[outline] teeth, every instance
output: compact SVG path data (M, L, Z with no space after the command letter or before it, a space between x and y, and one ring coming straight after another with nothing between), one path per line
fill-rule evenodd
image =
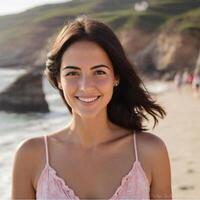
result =
M98 100L98 97L90 98L86 98L78 97L79 100L86 102L91 102L96 100L97 98Z

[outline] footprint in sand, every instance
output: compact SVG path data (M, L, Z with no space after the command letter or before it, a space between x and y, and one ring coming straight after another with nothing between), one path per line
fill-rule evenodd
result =
M193 190L194 188L194 186L190 185L183 185L178 187L180 191L181 190Z
M191 173L189 174L196 172L192 169L188 169L187 172L187 173Z

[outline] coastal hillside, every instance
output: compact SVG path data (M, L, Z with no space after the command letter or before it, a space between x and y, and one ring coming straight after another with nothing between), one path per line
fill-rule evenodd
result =
M149 78L170 80L178 70L182 71L186 69L192 71L197 67L196 63L200 52L200 26L199 22L200 16L200 0L138 0L100 0L96 1L92 0L72 0L72 1L60 4L47 5L36 7L15 15L0 16L0 68L10 68L23 69L27 70L27 74L20 77L0 94L0 110L4 110L14 112L49 112L47 103L44 97L41 81L43 70L45 66L45 61L49 46L52 40L61 28L69 19L73 19L77 16L86 14L91 17L106 23L115 31L123 45L130 62L134 63L136 70L142 75ZM35 94L39 95L40 103L35 98L31 98ZM24 102L26 102L26 109L24 110ZM26 88L32 88L32 92ZM35 80L32 82L28 81L31 79ZM15 89L20 87L20 91ZM23 80L27 80L26 84Z
M145 48L151 40L153 35L159 32L160 28L167 31L169 30L178 33L193 29L199 31L200 27L198 21L200 17L200 0L149 0L147 11L140 12L135 10L135 5L132 0L100 0L96 1L90 0L73 0L73 1L60 4L46 5L34 8L18 14L5 16L0 16L0 67L14 67L27 68L35 65L35 61L41 56L41 52L46 49L46 45L49 40L60 28L67 20L75 17L75 16L87 13L90 16L109 24L116 32L124 43L125 48L130 57L134 56L139 51ZM134 40L136 36L138 42L126 43L126 41ZM138 38L137 33L142 34L142 38ZM144 36L146 39L142 40Z

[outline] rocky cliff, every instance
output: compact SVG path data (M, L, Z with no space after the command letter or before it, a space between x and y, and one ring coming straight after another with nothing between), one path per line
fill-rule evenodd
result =
M141 51L136 54L134 58L135 61L140 70L151 75L157 74L159 77L167 73L172 75L168 77L171 79L173 78L173 74L177 71L184 71L185 69L194 70L197 60L200 48L200 30L191 30L179 34L162 31L154 37L150 43Z
M23 113L30 112L42 112L44 113L49 112L49 108L47 102L46 102L44 93L42 87L42 77L41 68L37 67L34 67L38 69L34 69L30 71L29 71L24 75L23 75L16 80L12 85L5 89L5 91L1 93L0 98L0 110L3 110L9 112Z

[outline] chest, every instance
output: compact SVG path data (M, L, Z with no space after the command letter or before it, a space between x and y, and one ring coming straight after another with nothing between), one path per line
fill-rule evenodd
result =
M81 199L95 198L108 199L114 194L121 183L122 178L126 176L131 169L132 169L134 160L133 151L121 151L119 150L115 152L95 152L94 154L90 153L75 153L68 155L64 160L63 156L61 160L58 156L52 156L52 162L56 171L58 176L62 178L67 186L73 189L74 193L78 195Z
M91 152L87 151L85 152L74 150L73 148L69 148L65 149L65 147L57 148L57 152L50 147L49 154L49 159L50 165L56 172L56 176L62 179L67 187L73 190L76 196L77 196L81 199L108 199L112 197L120 186L123 178L125 178L132 168L135 160L135 153L131 141L126 143L118 145L114 147L102 149L98 151ZM147 168L147 175L149 172Z

